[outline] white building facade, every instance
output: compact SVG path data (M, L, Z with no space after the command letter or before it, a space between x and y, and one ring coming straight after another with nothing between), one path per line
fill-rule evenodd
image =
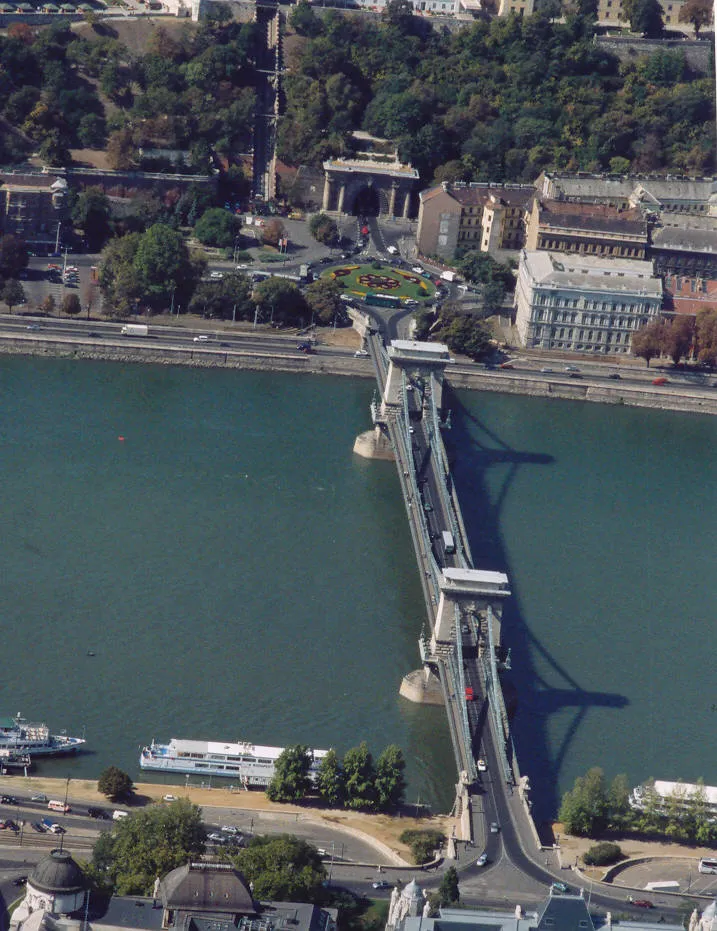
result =
M662 281L654 276L651 262L633 260L522 250L520 259L514 304L517 331L522 345L528 348L554 349L590 353L629 353L633 333L659 314L662 307Z

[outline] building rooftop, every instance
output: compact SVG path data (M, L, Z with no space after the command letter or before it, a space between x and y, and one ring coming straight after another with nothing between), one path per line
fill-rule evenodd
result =
M199 862L188 864L173 870L162 879L160 885L160 895L165 908L177 910L206 912L210 911L235 914L255 914L257 909L247 882L239 871L230 864L224 863Z
M537 250L533 251L524 250L521 254L521 267L525 269L535 284L556 288L607 291L624 291L660 297L662 293L662 281L654 276L651 262L628 259L617 259L594 256L576 255Z
M39 892L52 893L64 893L71 894L79 892L87 888L87 884L80 868L67 851L56 849L51 851L49 855L40 860L28 878L28 883Z
M534 186L530 185L471 182L472 183L458 182L451 183L445 182L432 188L422 191L419 196L425 202L442 193L447 193L462 206L476 206L485 205L491 197L498 199L507 205L516 206L527 206L535 192Z
M717 253L717 230L711 229L665 225L652 231L652 247L658 249L668 249L676 251L696 252L712 254Z
M546 194L550 187L555 192L567 197L622 198L647 205L652 202L657 207L664 202L708 203L712 195L717 194L717 179L710 178L613 176L582 174L565 174L549 172L545 174L537 181Z
M539 213L539 223L541 228L568 229L579 231L587 231L638 235L646 241L647 237L647 224L638 208L623 209L610 205L587 203L576 203L553 200L546 200L541 203Z
M90 927L101 929L107 928L138 929L145 931L158 931L162 928L163 916L163 909L161 903L154 904L153 898L128 896L113 896L107 902L106 908L101 915L91 917Z

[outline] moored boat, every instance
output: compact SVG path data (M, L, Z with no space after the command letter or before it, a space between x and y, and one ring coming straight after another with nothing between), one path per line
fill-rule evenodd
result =
M0 751L7 751L11 755L45 756L66 754L76 752L86 743L85 738L71 737L64 734L53 735L45 723L28 723L19 712L14 718L0 718Z
M140 769L222 777L236 780L246 786L267 786L274 775L275 763L285 748L255 745L249 742L225 743L171 738L168 744L152 743L142 749L140 757ZM311 762L310 775L314 779L321 761L328 751L324 750L310 749Z

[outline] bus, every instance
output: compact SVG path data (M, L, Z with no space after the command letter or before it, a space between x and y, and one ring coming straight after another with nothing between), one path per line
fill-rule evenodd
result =
M370 305L395 308L401 307L401 301L399 297L392 295L369 291L364 298L365 303Z
M698 869L700 873L707 874L717 874L717 858L702 858L699 862Z

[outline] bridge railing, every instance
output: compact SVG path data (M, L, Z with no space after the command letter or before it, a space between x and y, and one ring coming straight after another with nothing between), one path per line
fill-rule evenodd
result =
M454 604L455 632L455 640L456 646L455 653L451 653L454 681L456 686L455 691L463 733L464 759L463 767L471 783L478 779L472 751L472 738L466 698L466 692L463 660L461 614L457 604Z
M514 781L513 771L508 754L513 756L512 747L512 740L509 729L507 712L505 706L501 685L498 676L493 628L493 615L490 604L487 608L487 621L488 649L483 652L482 661L489 704L490 720L493 727L496 747L504 773L505 782L512 785Z

